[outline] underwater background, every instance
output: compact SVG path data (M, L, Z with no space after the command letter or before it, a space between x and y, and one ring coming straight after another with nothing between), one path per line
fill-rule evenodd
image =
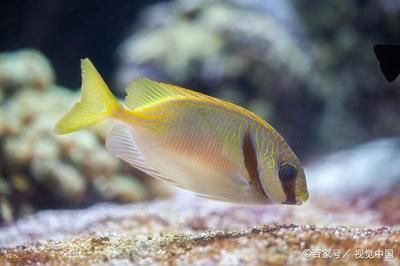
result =
M290 0L272 1L255 0L90 1L46 1L0 1L0 226L0 246L11 247L30 241L54 240L63 241L65 236L78 236L74 241L68 238L61 248L75 254L74 245L94 245L93 254L84 253L90 263L116 258L140 264L151 258L161 265L165 255L167 261L204 265L241 265L256 260L259 265L288 263L311 264L327 263L327 260L312 260L301 255L303 248L323 246L343 252L349 248L392 249L395 258L387 260L380 257L362 263L398 265L400 254L400 81L386 82L373 52L373 45L380 43L400 43L400 1L332 1ZM172 188L132 168L108 152L104 146L105 136L111 125L105 124L64 136L57 136L53 131L54 124L79 99L80 77L80 58L91 59L112 91L122 99L125 95L124 89L132 79L142 76L192 89L233 102L251 110L270 123L287 141L304 165L310 194L310 201L302 206L247 207L218 203L181 195ZM180 238L157 239L159 232L199 233L208 230L218 230L204 239ZM146 248L141 249L130 242L134 234L144 234ZM235 247L248 246L248 253L230 253L234 248L225 242L215 243L226 238ZM195 241L200 241L209 256L203 261ZM74 256L67 257L57 254L60 262L75 263ZM47 254L54 247L47 243L39 251ZM16 249L14 256L37 254ZM154 255L165 239L164 254ZM56 213L38 210L80 209ZM68 222L76 215L84 218L76 224ZM0 250L0 259L10 260L6 252ZM108 249L122 249L117 257ZM222 261L222 254L231 254L230 260ZM270 241L271 249L258 244ZM221 250L220 254L211 256L211 250ZM111 236L113 232L121 233L115 239ZM265 256L251 256L264 251ZM255 231L242 229L256 226ZM47 262L41 256L36 262ZM237 240L245 236L247 243ZM338 263L332 257L329 263ZM47 261L55 258L48 254Z

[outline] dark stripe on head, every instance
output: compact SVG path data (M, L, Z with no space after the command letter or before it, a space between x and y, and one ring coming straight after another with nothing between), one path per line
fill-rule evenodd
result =
M293 166L287 163L282 163L284 164L281 164L279 169L278 174L282 187L286 197L286 201L282 203L289 204L296 204L296 187L297 169Z
M244 160L244 164L251 180L250 183L251 184L255 186L264 194L267 199L269 199L269 198L263 190L259 176L258 166L257 153L252 140L250 130L246 130L246 131L243 138L242 145L242 151Z
M294 204L298 203L296 201L295 186L295 182L293 182L287 183L281 182L282 188L286 196L286 201L282 203L287 204Z

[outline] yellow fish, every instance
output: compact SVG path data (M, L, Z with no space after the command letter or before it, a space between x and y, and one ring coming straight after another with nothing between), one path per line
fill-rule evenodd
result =
M234 104L190 90L144 78L134 80L128 87L125 105L120 104L111 92L89 59L85 59L81 61L82 75L81 100L56 124L55 129L58 134L66 134L82 128L97 124L107 119L115 120L116 124L109 133L106 140L106 147L114 154L132 166L152 176L176 186L193 192L200 196L218 200L249 204L271 204L275 203L300 204L308 199L308 195L304 171L299 160L286 142L273 127L252 112Z

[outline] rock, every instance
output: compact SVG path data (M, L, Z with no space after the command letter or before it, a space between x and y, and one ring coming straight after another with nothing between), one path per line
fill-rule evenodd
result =
M0 196L0 216L1 220L8 222L12 222L13 220L13 215L12 211L11 206L6 197Z
M31 87L40 90L45 90L54 83L55 75L52 67L47 58L38 51L33 49L27 49L23 50L20 50L16 52L2 53L0 56L0 91L13 88Z
M135 179L130 176L116 176L111 179L100 176L97 176L93 183L95 189L103 198L108 199L113 199L123 203L137 202L149 199L149 193L143 183Z
M392 227L382 224L377 211L353 207L344 207L326 198L316 198L300 207L296 206L245 206L216 202L195 197L185 193L179 193L175 198L128 205L117 205L107 204L94 206L86 210L68 211L44 211L21 220L15 224L0 230L0 263L24 264L31 263L70 264L176 265L241 265L245 264L258 265L317 265L329 263L338 264L365 263L362 265L397 265L400 261L400 234L398 222ZM383 255L376 255L371 259L355 257L357 252L370 250L383 251ZM332 212L329 208L336 204L336 211ZM322 254L328 254L331 258L324 258ZM391 249L393 258L388 258ZM399 208L399 200L395 207Z
M400 138L393 137L393 138L378 139L326 156L322 156L317 160L307 166L305 170L307 177L309 190L325 196L339 198L343 200L350 200L368 195L365 199L375 199L380 196L385 195L392 189L400 185L400 147Z

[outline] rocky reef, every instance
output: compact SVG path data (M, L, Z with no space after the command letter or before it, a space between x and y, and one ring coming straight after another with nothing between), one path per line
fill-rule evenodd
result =
M105 125L88 130L83 130L75 134L60 137L54 134L53 127L55 123L77 100L79 93L54 85L55 75L50 63L45 57L35 50L24 50L13 53L5 53L0 55L0 92L2 96L0 112L0 224L33 212L38 209L66 207L83 207L99 201L133 202L147 200L157 195L168 192L162 189L162 185L156 184L154 180L146 178L138 171L129 167L108 152L103 145L105 136L109 126Z

